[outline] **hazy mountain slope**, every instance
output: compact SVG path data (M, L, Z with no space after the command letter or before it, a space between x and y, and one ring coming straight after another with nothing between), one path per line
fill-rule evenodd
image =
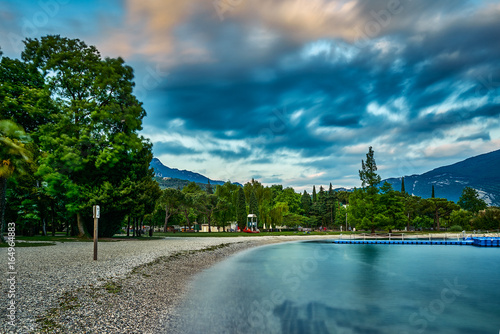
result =
M165 177L183 180L192 181L203 184L207 184L209 179L209 178L201 174L193 172L186 170L182 170L166 167L168 166L163 165L161 161L157 158L153 158L150 165L155 171L155 176L164 178ZM221 185L225 183L225 181L215 180L210 179L210 183L215 187L215 185ZM239 185L241 184L235 183Z
M435 197L447 198L456 202L459 198L464 187L469 186L479 191L484 200L491 205L500 206L500 149L489 153L469 158L465 160L451 165L440 167L420 175L405 176L405 188L408 193L426 198L431 197L432 184L435 188ZM394 189L401 190L401 178L391 178L384 180L392 184Z

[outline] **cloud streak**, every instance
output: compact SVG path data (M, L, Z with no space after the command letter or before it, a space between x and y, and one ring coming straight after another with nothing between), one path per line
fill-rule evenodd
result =
M305 0L219 1L223 4L234 4L220 16L212 1L147 1L129 0L123 3L115 2L100 10L101 17L109 10L112 14L109 20L95 19L99 35L75 25L70 33L97 45L106 55L126 57L137 70L137 80L140 84L147 75L146 68L160 68L163 76L147 89L144 100L147 113L144 134L153 140L155 154L171 167L206 172L212 178L245 182L256 175L266 182L275 182L310 191L313 182L318 185L358 186L357 171L369 145L373 146L382 177L392 177L421 172L474 155L500 148L499 116L500 112L500 45L497 41L500 30L500 6L493 1L445 1L421 2L406 0L347 1ZM9 18L3 30L15 28L15 17L27 9L11 3L3 17ZM68 14L47 25L47 30L75 18ZM70 13L83 4L73 3L64 9Z

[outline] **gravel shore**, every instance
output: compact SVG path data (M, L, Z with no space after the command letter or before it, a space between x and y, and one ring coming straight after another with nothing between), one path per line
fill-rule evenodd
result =
M175 307L180 303L188 283L192 276L234 253L250 247L272 243L313 238L279 236L275 237L195 238L168 238L159 240L103 242L99 243L99 261L93 261L93 244L86 242L65 242L51 246L28 248L16 248L16 273L15 297L16 313L15 326L9 325L7 319L7 308L9 300L7 296L7 248L0 248L0 266L3 272L0 317L0 333L154 333L162 322L169 321Z

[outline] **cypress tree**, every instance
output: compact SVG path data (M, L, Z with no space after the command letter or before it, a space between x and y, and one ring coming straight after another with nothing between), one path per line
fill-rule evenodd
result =
M405 188L404 177L402 177L401 192L403 194L405 194Z
M369 151L366 155L366 162L362 159L362 168L363 169L359 170L359 175L362 182L362 187L374 187L381 182L381 177L376 173L377 169L376 163L374 157L374 151L370 145Z
M313 185L312 201L314 203L318 202L317 201L317 196L315 186Z
M237 206L237 219L238 225L242 231L245 228L246 224L247 215L246 208L246 204L245 195L242 187L239 187L238 193Z
M210 179L208 179L208 182L206 190L207 194L213 194L213 190L211 186Z
M435 192L434 185L432 185L432 189L431 198L435 198Z
M304 192L301 198L301 206L304 211L305 215L309 215L311 208L312 203L311 202L311 197L307 192L305 189Z
M249 209L249 213L254 214L258 217L256 218L259 219L259 215L258 202L255 192L256 191L252 191L250 196Z

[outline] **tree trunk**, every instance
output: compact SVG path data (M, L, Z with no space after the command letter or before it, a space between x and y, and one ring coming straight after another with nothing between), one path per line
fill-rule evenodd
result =
M131 236L135 237L136 235L136 223L137 219L135 217L133 220L133 235Z
M85 228L81 214L82 213L77 213L77 219L78 233L78 237L82 237L86 235Z
M169 217L170 219L171 214L169 214L169 210L167 205L165 208L166 215L165 217L164 230L165 234L167 232L167 228Z
M55 235L56 229L55 225L54 216L55 207L54 209L54 204L52 201L51 208L51 220L52 234L53 238Z
M130 223L131 219L129 215L127 225L127 237L131 236L130 235L130 231L129 233L130 227Z
M1 222L0 227L0 239L2 243L5 242L4 236L5 222L5 217L6 197L6 189L7 179L1 176L0 181L0 218Z
M46 218L44 218L46 217L42 218L42 234L44 237L47 236L46 225Z

